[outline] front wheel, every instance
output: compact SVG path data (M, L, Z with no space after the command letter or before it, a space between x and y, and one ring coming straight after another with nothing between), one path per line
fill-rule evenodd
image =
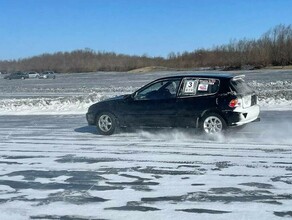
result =
M225 120L219 115L215 113L211 113L204 116L201 121L200 126L201 131L202 131L206 134L214 135L215 134L219 134L223 132L227 127Z
M96 121L97 130L99 134L104 135L112 135L115 131L117 126L117 122L115 116L112 114L108 112L104 112L104 113L99 114Z

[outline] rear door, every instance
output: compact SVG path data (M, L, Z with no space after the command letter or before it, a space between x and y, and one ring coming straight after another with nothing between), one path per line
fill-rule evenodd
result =
M197 120L201 115L204 111L217 108L216 100L220 82L218 79L201 78L193 77L188 78L184 78L181 85L180 90L178 94L177 105L177 126L186 126L195 127L197 123Z

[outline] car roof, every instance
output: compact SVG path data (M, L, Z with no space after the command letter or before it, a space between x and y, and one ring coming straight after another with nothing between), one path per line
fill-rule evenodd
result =
M207 78L224 79L231 79L235 76L234 75L226 73L191 73L189 74L181 74L173 75L168 77L164 77L156 80L166 79L177 78L185 78L194 77Z

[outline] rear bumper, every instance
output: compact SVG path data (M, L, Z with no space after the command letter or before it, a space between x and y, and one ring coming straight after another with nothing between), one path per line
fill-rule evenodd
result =
M255 105L248 108L237 108L235 109L231 112L227 112L227 117L228 125L231 126L238 126L246 124L251 122L260 121L259 115L260 111L260 109L259 105Z

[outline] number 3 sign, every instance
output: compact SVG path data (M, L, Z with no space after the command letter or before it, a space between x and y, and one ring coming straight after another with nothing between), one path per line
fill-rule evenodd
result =
M185 93L192 93L196 90L193 88L195 88L194 84L195 86L195 81L193 80L190 80L186 81L186 82L184 90Z

